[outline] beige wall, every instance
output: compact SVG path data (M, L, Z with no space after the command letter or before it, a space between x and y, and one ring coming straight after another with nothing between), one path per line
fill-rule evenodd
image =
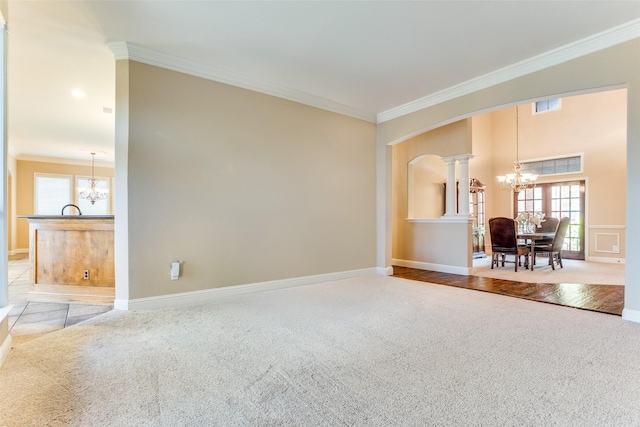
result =
M131 299L375 267L375 142L376 128L374 124L277 98L133 61L117 61L118 106L116 148L116 183L127 186L122 194L117 186L116 208L127 205L126 219L116 210L116 223L128 220L125 234L116 230L116 245L125 244L129 255L127 277L118 276L128 295L117 290L117 299ZM169 266L175 260L183 261L183 273L179 281L170 281Z
M587 185L586 202L586 248L585 255L589 258L624 259L626 192L626 107L627 103L626 88L584 95L561 98L562 109L533 115L531 102L519 106L519 160L525 161L571 154L583 154L584 172L549 176L540 176L538 183L572 180L585 180ZM510 172L516 156L516 106L473 117L473 153L475 157L470 163L471 177L478 177L486 186L487 218L498 216L511 216L513 212L512 192L497 189L496 176ZM620 253L612 253L605 243L615 237L619 244Z
M91 166L35 161L17 160L15 180L16 186L16 215L34 215L34 205L35 173L54 174L80 176L91 176ZM28 250L29 243L28 234L28 224L26 219L18 218L16 222L16 246L10 250L25 252ZM107 177L112 178L114 175L114 169L110 167L95 167L95 175L98 177ZM113 196L108 199L113 203Z
M564 96L611 87L627 86L627 165L640 165L640 54L640 38L630 41L521 77L411 113L378 125L378 196L386 202L380 204L378 227L378 267L391 265L391 241L392 219L388 206L392 203L392 184L389 175L392 166L390 144L465 117L470 117L480 113L555 95ZM626 268L625 309L623 317L640 321L640 264L627 261ZM627 185L626 218L634 217L636 212L640 211L640 199L631 185ZM629 220L626 224L627 242L640 238L640 225ZM633 260L640 258L640 249L636 245L626 244L626 259ZM628 167L626 183L634 183L640 181L640 169Z
M435 269L439 266L449 266L466 267L469 259L467 255L470 245L462 244L462 251L458 245L452 243L454 234L461 237L455 241L467 240L468 223L458 224L427 221L411 221L408 208L410 195L409 186L411 169L409 165L413 160L426 155L434 155L440 158L468 153L470 149L470 120L462 120L422 134L394 145L392 149L393 157L393 258L395 263L410 266L405 261L418 262ZM443 215L444 200L440 197L430 202L436 206L439 212L438 219ZM442 189L442 183L446 181L446 165L444 171L437 183ZM419 181L414 174L415 186L421 186L434 184ZM414 218L426 218L418 216Z

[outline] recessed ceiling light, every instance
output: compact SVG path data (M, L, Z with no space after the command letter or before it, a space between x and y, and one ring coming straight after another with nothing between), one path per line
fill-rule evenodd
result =
M83 91L79 90L73 90L71 93L74 97L79 98L84 98L86 95Z

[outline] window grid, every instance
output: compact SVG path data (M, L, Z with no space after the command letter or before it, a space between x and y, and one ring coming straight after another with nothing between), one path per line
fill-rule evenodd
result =
M560 184L551 186L551 216L559 219L566 216L570 218L570 224L566 234L563 246L563 250L577 251L581 251L581 244L582 240L580 235L581 225L582 198L581 193L581 184Z
M109 178L103 177L96 177L96 188L105 189L108 191L108 197L93 204L88 200L79 198L77 190L75 193L76 203L79 207L84 215L109 215L110 200L111 194L109 186ZM76 176L76 189L82 187L89 187L90 185L89 180L91 176Z
M35 174L35 203L34 210L36 215L59 215L63 206L71 202L72 198L72 177L68 175L40 174Z
M560 109L560 99L558 98L551 99L540 101L535 102L534 107L534 112L537 113L559 109Z
M572 181L570 182L562 182L538 184L535 188L520 191L517 198L514 198L514 209L515 215L525 210L544 212L547 217L561 218L565 216L570 218L570 223L563 246L563 257L578 259L584 259L584 198L585 186L584 181Z
M575 156L527 162L522 162L522 171L538 175L551 175L556 174L581 172L582 168L582 156Z
M104 177L96 177L98 188L105 188L109 190L109 196L105 199L98 202L93 205L88 201L78 197L77 187L86 187L88 178L83 176L66 175L34 173L34 211L36 215L60 215L62 207L71 203L77 204L83 215L108 215L111 211L111 205L112 189L110 183L110 178ZM76 186L72 186L75 182Z

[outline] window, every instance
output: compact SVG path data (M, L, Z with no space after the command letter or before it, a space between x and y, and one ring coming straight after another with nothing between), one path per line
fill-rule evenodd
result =
M574 155L566 157L546 159L537 161L522 162L522 171L538 175L549 175L569 173L577 173L582 172L582 155Z
M570 225L564 240L562 258L585 259L584 249L585 203L585 181L574 181L572 182L542 183L533 188L520 191L514 201L514 211L516 215L525 210L545 213L546 217L562 218L566 216L570 218Z
M63 175L55 175L35 174L35 215L59 215L63 206L71 202L72 198L72 190L71 186L72 180L71 176Z
M553 110L560 109L560 98L551 99L535 102L534 105L534 113L539 113Z
M79 176L75 176L75 186L73 185L74 181L74 176L70 175L65 175L43 174L35 173L35 215L60 215L63 207L68 204L76 204L80 209L83 215L109 215L111 211L110 207L111 190L107 199L101 200L92 205L88 200L78 198L77 191L77 187L88 187L87 180L91 177ZM110 190L110 179L105 177L97 177L97 187ZM77 214L76 210L68 207L64 214Z
M77 196L77 191L76 194L77 204L83 215L109 215L109 210L111 193L109 191L109 197L103 200L97 201L92 205L90 201L85 199L81 199ZM109 178L100 177L96 177L96 187L109 190L110 189L109 182ZM88 176L76 176L76 188L81 187L89 187L88 179L91 177Z

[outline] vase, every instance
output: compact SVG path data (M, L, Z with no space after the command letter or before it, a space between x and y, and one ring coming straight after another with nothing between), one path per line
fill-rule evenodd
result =
M529 221L524 221L519 223L518 229L519 233L524 233L526 234L535 233L536 230L536 226L533 222Z

